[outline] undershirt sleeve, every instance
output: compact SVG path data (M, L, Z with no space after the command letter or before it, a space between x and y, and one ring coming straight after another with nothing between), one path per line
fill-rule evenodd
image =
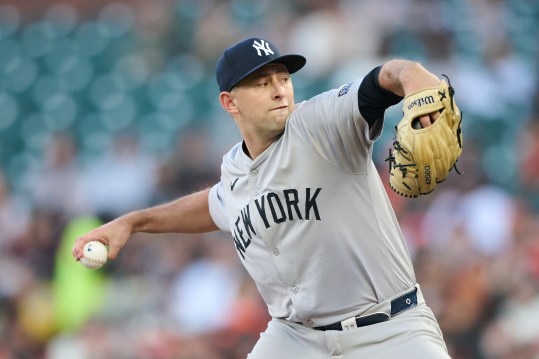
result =
M360 85L358 92L358 104L359 110L362 116L367 122L371 129L376 123L378 128L380 124L376 122L383 121L385 110L401 101L403 97L381 87L379 80L379 74L382 66L378 66L366 75Z

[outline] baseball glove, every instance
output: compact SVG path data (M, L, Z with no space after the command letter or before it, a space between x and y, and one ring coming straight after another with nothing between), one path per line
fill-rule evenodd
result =
M460 174L456 167L456 163L462 152L462 135L461 124L462 116L454 100L454 90L446 75L447 82L443 79L438 87L425 89L409 95L404 98L403 111L403 118L396 127L393 145L388 157L390 174L389 185L397 193L406 197L416 197L432 192L437 184L443 181L453 167ZM432 125L422 128L419 122L419 117L432 113L440 110L440 115Z

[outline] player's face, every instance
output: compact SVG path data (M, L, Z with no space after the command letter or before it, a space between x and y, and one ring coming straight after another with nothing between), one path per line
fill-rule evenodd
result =
M238 111L236 118L238 125L243 132L247 131L250 135L258 135L266 137L277 136L281 134L284 129L285 124L289 116L294 109L294 93L291 78L286 66L279 64L270 64L255 72L243 80L232 90L234 98Z

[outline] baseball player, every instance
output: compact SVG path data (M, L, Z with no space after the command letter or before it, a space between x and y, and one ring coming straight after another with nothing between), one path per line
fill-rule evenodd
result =
M229 232L240 259L255 282L272 318L264 332L248 357L252 359L296 358L322 359L331 358L449 358L440 329L432 312L425 304L401 231L372 159L373 142L381 135L385 109L399 102L408 94L440 84L440 79L417 63L405 60L391 60L374 69L361 80L356 80L295 105L291 75L303 67L307 60L299 55L281 55L273 44L262 38L249 38L226 49L216 64L216 76L220 91L219 100L222 107L235 121L244 139L223 156L220 182L209 188L162 205L126 214L79 238L73 248L73 257L80 260L84 244L94 239L110 245L109 258L114 260L133 232L160 233L171 232L190 233L220 230ZM424 127L430 126L440 114L436 111L419 118Z

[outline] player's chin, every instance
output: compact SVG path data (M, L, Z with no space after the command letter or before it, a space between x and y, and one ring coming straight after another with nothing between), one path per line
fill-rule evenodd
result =
M281 133L284 131L288 117L284 117L276 119L273 122L273 130L276 132Z
M274 122L277 124L284 126L290 115L290 111L289 113L288 109L282 109L284 110L273 111L272 115L273 121Z

